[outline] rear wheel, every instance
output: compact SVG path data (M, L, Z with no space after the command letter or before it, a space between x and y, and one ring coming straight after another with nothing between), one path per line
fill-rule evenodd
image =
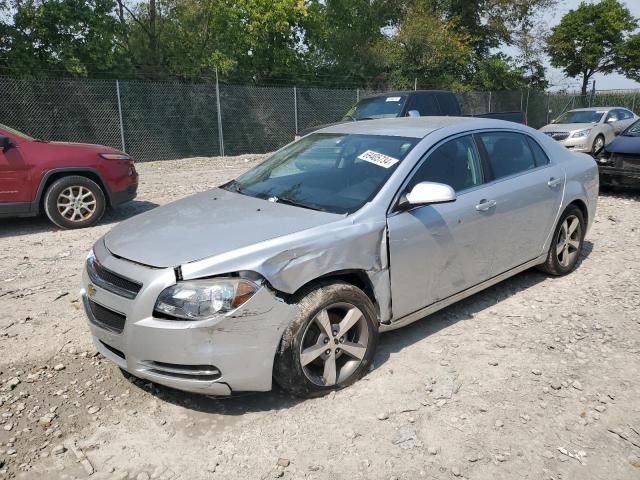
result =
M352 384L366 374L371 364L376 347L378 335L377 318L373 304L364 292L352 285L341 282L318 284L314 289L308 290L299 296L296 302L299 308L298 317L290 324L285 332L275 360L274 375L276 382L285 390L295 395L305 397L316 397Z
M57 180L47 189L44 199L44 208L47 216L53 223L62 228L71 229L87 227L96 223L103 216L106 206L105 196L102 190L94 181L82 176L68 176Z
M545 263L538 267L543 271L549 274L559 276L568 274L575 269L581 252L585 233L585 224L584 217L581 210L576 205L570 205L565 211L561 217L555 230Z

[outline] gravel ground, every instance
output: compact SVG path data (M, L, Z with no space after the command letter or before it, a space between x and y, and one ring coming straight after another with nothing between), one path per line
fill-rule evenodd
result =
M141 185L138 200L109 213L98 227L79 231L58 231L43 219L1 220L0 237L0 478L66 479L91 477L97 479L330 479L353 478L380 479L625 479L640 478L640 268L640 195L614 193L603 196L577 272L562 278L549 278L536 271L525 272L411 326L382 336L373 371L354 386L320 399L301 401L277 391L217 399L183 393L124 376L118 369L95 353L77 296L82 263L93 242L116 222L233 177L260 159L252 156L140 163Z

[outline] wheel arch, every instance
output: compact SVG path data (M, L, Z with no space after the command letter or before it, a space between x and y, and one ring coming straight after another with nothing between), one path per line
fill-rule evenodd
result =
M380 319L380 306L378 301L375 296L374 285L366 271L357 269L347 269L343 270L339 270L328 273L315 278L300 286L295 292L286 296L291 297L297 295L302 291L310 289L313 285L321 282L342 281L358 288L364 292L371 301L375 309L379 321Z
M43 212L43 203L46 191L55 181L68 176L83 176L95 182L100 188L104 194L107 203L107 207L111 207L111 193L105 181L100 173L96 170L92 168L62 168L51 170L47 172L40 182L34 203L35 213Z
M575 199L569 203L565 209L573 205L579 208L583 216L585 223L585 225L588 225L589 221L589 215L588 208L585 202L581 199Z

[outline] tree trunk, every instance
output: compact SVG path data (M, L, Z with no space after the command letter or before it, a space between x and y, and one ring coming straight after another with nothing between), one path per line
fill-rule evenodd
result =
M584 96L586 96L590 77L587 73L583 73L583 78L581 90L581 94Z
M157 17L156 0L149 0L149 35L151 55L152 57L152 63L157 66L159 62L159 50L157 34Z

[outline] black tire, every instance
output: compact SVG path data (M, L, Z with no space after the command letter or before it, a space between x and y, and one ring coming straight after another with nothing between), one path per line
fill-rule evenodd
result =
M596 136L592 145L591 152L592 156L597 157L595 156L599 155L604 147L605 141L605 137L601 134L600 134ZM598 140L602 140L601 146L598 146Z
M350 284L339 281L318 283L302 292L291 300L299 306L299 315L285 330L274 362L274 379L284 390L294 395L307 398L322 396L332 391L347 387L361 378L369 371L376 349L378 338L378 324L376 310L368 296L360 289ZM365 351L358 366L352 365L359 360L344 352L339 354L342 338L338 339L334 333L333 338L324 338L334 350L336 367L334 371L339 371L334 385L322 385L317 382L324 382L324 377L314 377L310 373L311 368L316 368L313 363L322 362L326 352L303 368L301 357L304 344L313 333L313 328L321 331L315 317L326 309L331 322L331 330L337 331L340 318L340 308L348 309L355 306L363 315L351 331L358 329L360 338L365 338L363 332L366 327ZM322 344L319 337L316 345ZM342 361L343 367L338 367ZM343 374L347 377L340 379ZM337 310L333 309L338 304Z
M101 219L106 209L106 202L104 193L98 184L86 177L74 175L61 178L50 185L45 194L43 203L45 212L50 221L59 227L65 229L74 229L87 227L93 225ZM71 218L58 208L58 201L65 192L77 193L78 195L82 192L90 192L93 197L88 197L89 202L94 202L78 210L78 215ZM73 205L73 201L69 200L69 205ZM65 203L69 197L64 197Z
M576 268L582 248L584 239L586 225L582 211L576 205L569 205L560 218L554 232L545 263L544 263L537 268L550 275L559 276L565 275L571 272ZM570 253L577 252L565 263L563 263L563 256L568 254L569 250L558 255L558 251L560 244L566 236L563 230L565 221L569 219L569 221L574 218L578 220L579 224L579 233L574 233L575 238L568 238L579 245Z

